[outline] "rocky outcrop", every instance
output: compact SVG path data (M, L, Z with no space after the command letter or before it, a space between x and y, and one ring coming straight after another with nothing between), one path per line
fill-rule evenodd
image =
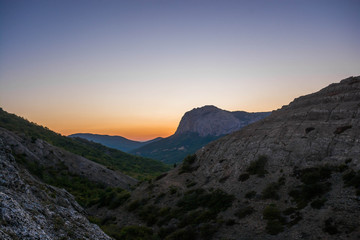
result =
M210 142L220 137L240 129L245 126L264 118L270 114L269 112L249 113L241 111L230 112L218 108L214 106L205 106L200 108L196 108L186 113L182 118L175 134L166 138L148 144L132 151L131 153L145 157L156 159L168 164L179 163L188 155L193 153Z
M297 98L291 103L272 113L269 117L252 124L207 145L198 151L195 156L186 159L183 164L152 183L143 183L132 194L132 201L141 200L153 209L159 208L159 234L167 234L168 239L184 234L193 234L195 239L319 239L359 239L360 235L360 139L360 77L351 77L329 86L316 93ZM118 214L128 215L126 210L118 210ZM165 207L170 214L162 218Z
M101 183L107 186L116 187L120 187L124 189L128 189L133 185L137 183L137 180L126 175L118 171L114 171L104 166L77 155L71 153L62 149L55 147L40 139L33 140L29 139L24 136L19 136L12 132L2 128L0 128L0 135L9 145L12 149L14 154L25 156L28 160L46 167L55 167L60 164L65 166L72 174L84 177L89 180L94 182Z
M0 137L0 238L5 240L16 239L50 239L111 239L96 225L90 223L84 215L84 210L78 205L73 196L64 190L53 187L42 183L35 179L24 169L17 165L10 146L6 144L6 140Z
M214 106L209 105L204 107L196 108L190 111L185 113L181 120L179 125L175 133L177 135L190 132L194 133L198 133L200 137L205 137L209 135L214 136L218 136L225 135L240 129L245 126L261 119L269 115L269 112L249 113L241 111L237 111L233 112L223 110L218 108Z

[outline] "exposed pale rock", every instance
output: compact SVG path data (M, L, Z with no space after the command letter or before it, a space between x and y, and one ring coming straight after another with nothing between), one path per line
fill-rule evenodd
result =
M99 239L104 240L111 239L96 225L90 223L84 215L84 211L77 203L72 195L65 191L42 183L35 179L25 170L20 168L15 161L8 147L0 137L0 239L14 239L31 240L39 239L43 240L58 239Z

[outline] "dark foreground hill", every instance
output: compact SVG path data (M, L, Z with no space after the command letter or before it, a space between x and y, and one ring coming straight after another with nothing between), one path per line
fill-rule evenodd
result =
M136 225L138 229L134 234L146 235L145 240L155 236L161 239L231 239L235 240L254 239L360 239L360 77L352 77L329 86L316 93L297 98L290 104L274 112L268 117L207 145L192 156L185 159L182 165L150 182L143 183L132 192L131 197L126 204L110 212L99 208L93 211L102 211L105 217L116 216L112 224L120 229L125 226Z
M81 138L98 143L99 143L110 148L113 148L122 151L127 152L127 153L133 150L144 146L150 143L158 141L162 139L161 137L157 138L147 141L142 142L138 141L129 140L129 139L119 136L114 136L104 135L85 133L79 133L75 134L69 135L69 137L74 137Z
M242 111L236 111L232 112L220 109L214 106L205 106L200 108L196 108L184 114L174 135L146 145L130 152L134 154L159 160L169 164L181 162L187 155L195 153L196 151L210 142L215 140L225 135L240 129L245 126L264 118L270 114L270 112L266 112L250 113Z
M38 139L44 140L48 143L66 150L73 153L81 156L112 169L120 171L130 176L141 179L155 176L171 168L158 161L138 156L134 156L115 149L109 148L97 143L92 142L79 138L71 138L63 136L52 131L45 127L39 126L13 114L10 114L0 108L0 127L29 138L34 142Z
M0 239L4 240L23 239L42 239L46 240L55 239L92 239L111 240L98 226L89 222L82 207L75 201L73 196L63 189L58 188L45 184L32 176L29 172L16 162L14 155L11 152L11 147L3 142L2 138L0 138L0 213Z

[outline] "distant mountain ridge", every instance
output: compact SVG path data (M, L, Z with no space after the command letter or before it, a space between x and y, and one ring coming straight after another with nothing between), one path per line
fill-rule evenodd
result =
M162 138L160 137L150 140L142 142L138 141L131 140L121 136L115 136L105 135L86 133L75 133L77 134L72 134L67 137L77 137L81 138L101 144L108 147L120 150L125 152L129 152L133 150L141 147L147 144L161 140Z
M146 145L130 152L137 155L144 156L159 160L166 163L176 163L180 162L188 155L193 153L210 142L220 138L220 137L238 130L245 126L262 119L270 115L270 112L249 113L242 111L236 111L232 112L221 109L211 105L207 105L199 108L195 108L189 111L184 114L174 135Z

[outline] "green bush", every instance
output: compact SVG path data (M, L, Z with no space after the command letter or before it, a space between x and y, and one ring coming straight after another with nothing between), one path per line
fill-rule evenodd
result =
M147 205L146 204L148 201L148 199L144 198L142 199L138 199L134 200L128 204L130 205L127 206L127 210L130 212L131 212L137 209L141 206Z
M278 200L279 198L278 191L280 187L280 184L276 182L272 182L274 183L269 183L266 187L262 192L262 198L265 199L271 199Z
M193 167L192 166L195 161L197 157L196 154L192 154L194 155L189 155L184 159L180 170L179 173L180 174L194 171L196 169Z
M270 204L264 209L263 214L264 219L269 220L283 220L281 212L277 207L276 205L272 204Z
M170 186L169 189L169 193L172 195L176 193L177 193L178 189L176 186Z
M230 195L219 189L212 192L207 193L204 189L196 189L186 192L183 197L177 204L182 209L185 211L188 211L196 209L200 207L207 208L217 213L225 210L232 205L234 199L234 195Z
M265 166L267 162L267 160L268 160L266 156L262 155L258 157L258 159L250 163L249 167L247 168L247 172L251 175L256 175L259 177L264 177L264 175L268 172L265 170Z
M151 226L155 224L158 219L159 214L159 210L160 210L157 206L153 205L148 205L141 207L141 208L138 213L139 218L147 223L148 226Z
M234 215L238 217L240 219L241 219L253 213L254 211L254 209L250 206L244 206L246 207L242 207L237 210Z
M286 220L285 219L282 215L280 210L274 204L270 204L264 209L263 213L263 217L266 221L267 219L267 224L266 229L267 233L272 234L270 235L275 235L283 231L284 229L283 225L286 224Z
M327 179L331 176L332 170L332 168L327 166L320 166L322 167L307 168L300 171L300 178L303 183L308 184L318 183L319 182Z

